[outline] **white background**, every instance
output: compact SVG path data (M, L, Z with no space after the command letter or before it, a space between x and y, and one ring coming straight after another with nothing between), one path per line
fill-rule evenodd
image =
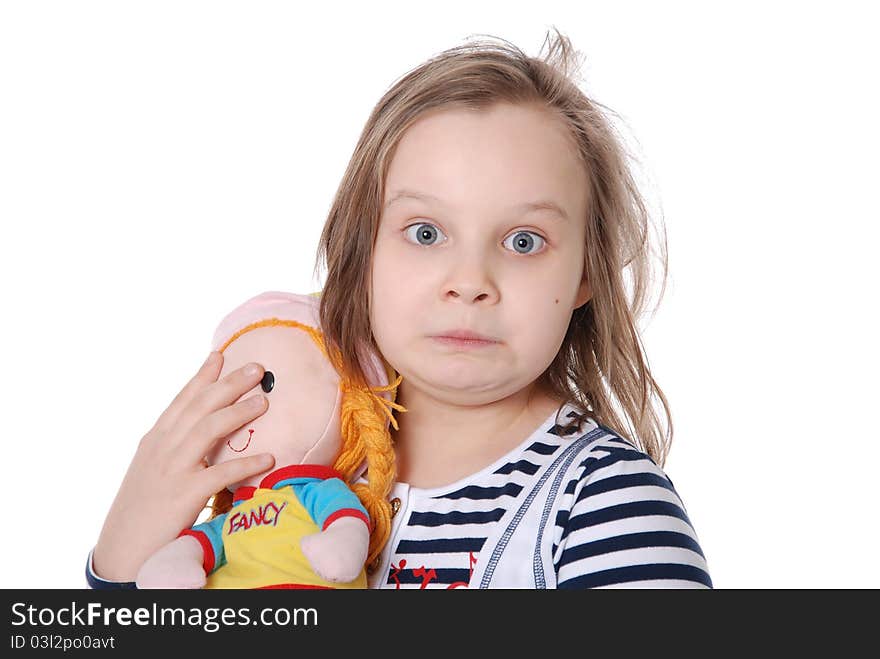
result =
M315 247L333 195L370 109L395 80L430 56L482 33L506 38L536 56L548 28L555 25L585 55L583 91L618 112L643 164L640 174L669 234L670 282L656 315L642 323L649 362L672 407L676 436L666 470L685 503L718 588L879 587L877 360L878 118L876 24L859 3L544 2L484 2L319 4L284 2L4 2L0 7L0 192L2 312L2 527L0 587L84 587L83 566L138 440L206 357L215 324L233 305L265 289L311 292L321 286L312 276Z

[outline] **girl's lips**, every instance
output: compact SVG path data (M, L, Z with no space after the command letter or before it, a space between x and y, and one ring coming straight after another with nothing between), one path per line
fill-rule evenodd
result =
M245 446L240 449L235 448L230 444L231 440L227 440L227 446L232 450L236 452L241 452L245 450L249 445L254 431L253 429L249 429L249 435Z
M433 335L436 338L446 338L464 340L481 341L493 343L501 342L495 337L478 333L468 329L448 329Z
M444 336L434 336L432 338L440 343L451 347L464 348L485 348L499 345L499 343L495 341L480 340L474 339L467 339Z

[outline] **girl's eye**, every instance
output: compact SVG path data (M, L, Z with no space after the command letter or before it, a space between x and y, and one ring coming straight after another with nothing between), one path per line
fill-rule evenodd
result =
M505 245L509 240L513 240L513 247L518 253L525 254L531 254L538 250L533 251L532 248L535 244L535 239L540 240L539 247L542 247L545 241L541 236L536 233L528 231L521 231L512 235L509 239L505 240Z
M269 393L274 387L274 374L270 371L265 371L264 375L261 381L261 385L262 389L265 393Z
M438 228L431 224L427 223L420 223L411 225L405 229L405 234L410 241L422 245L427 246L435 244L439 237L443 235ZM532 254L540 250L545 241L539 234L528 231L521 231L514 234L503 243L506 245L508 241L513 240L513 244L512 248L518 253L525 254ZM538 246L537 250L533 249L537 241Z
M434 225L426 223L419 223L408 226L405 231L405 234L412 243L411 235L419 245L432 245L436 239L437 235L442 233ZM414 229L416 230L413 236Z

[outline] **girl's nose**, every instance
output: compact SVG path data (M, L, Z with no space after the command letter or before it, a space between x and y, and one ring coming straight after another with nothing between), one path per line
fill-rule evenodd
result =
M487 303L494 303L498 296L497 288L487 267L483 256L477 255L465 258L453 267L444 285L444 297L457 299L468 304L476 302Z

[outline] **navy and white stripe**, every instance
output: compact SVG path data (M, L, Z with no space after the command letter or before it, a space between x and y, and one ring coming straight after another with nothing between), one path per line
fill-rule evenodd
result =
M706 560L683 504L668 477L652 459L609 429L584 416L576 432L566 434L554 423L555 413L515 450L480 473L446 488L423 490L396 484L394 492L403 502L378 570L369 576L371 588L420 588L481 587L470 580L474 560L492 561L504 542L485 548L486 539L499 535L501 519L530 493L556 497L555 517L541 521L520 521L531 528L517 529L549 543L555 575L539 574L538 587L573 588L642 587L679 588L712 588ZM537 483L541 473L579 439L584 448L565 457L572 465L564 472L568 478L554 486ZM537 558L530 553L512 557L523 564L523 574L541 571ZM488 587L524 587L518 582L501 582ZM577 414L570 406L567 417ZM550 508L543 500L536 505Z
M695 532L672 482L650 457L607 428L584 416L577 431L566 433L554 423L555 414L539 426L533 434L501 460L469 478L446 487L423 490L396 483L393 491L403 502L377 570L368 575L371 588L416 588L485 587L486 573L479 583L472 582L473 559L488 564L506 551L505 560L518 562L531 582L495 580L488 587L629 588L712 588L707 564ZM553 495L555 515L519 520L517 530L541 539L552 558L552 570L544 570L533 550L513 549L502 541L487 547L487 540L505 530L502 520L509 510L516 511L526 497L546 498ZM90 552L86 572L91 588L132 588L135 584L107 582L93 575ZM564 480L542 478L551 466L564 460ZM534 501L534 511L550 510L549 501ZM569 406L562 415L573 419L579 412Z

